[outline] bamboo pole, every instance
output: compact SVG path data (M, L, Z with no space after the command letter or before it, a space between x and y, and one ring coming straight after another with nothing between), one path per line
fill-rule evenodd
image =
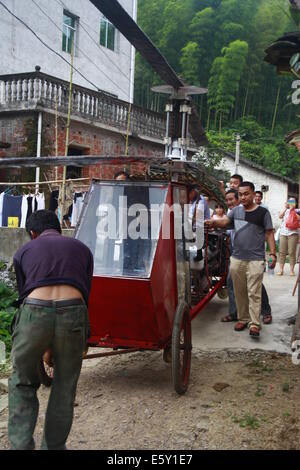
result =
M0 186L35 186L36 183L34 182L0 182ZM62 183L64 181L62 180L55 180L51 181L45 181L39 182L39 185L45 185ZM90 178L81 178L77 179L69 179L65 181L67 182L75 182L86 181L90 181Z
M211 110L211 106L209 106L208 113L207 123L206 127L208 131L210 127L210 120Z
M273 118L271 132L271 136L273 136L275 127L276 121L278 110L279 100L281 88L282 81L280 79L280 83L279 83L277 95L275 107Z
M68 115L67 119L66 132L65 155L65 157L68 157L69 141L70 127L71 115L72 95L73 73L74 51L74 40L72 41L71 52L71 64L70 77L69 96ZM66 180L67 168L65 165L63 168L63 178L62 187L61 204L60 219L61 225L63 222L63 214L65 207L65 190Z
M249 77L247 86L245 99L244 104L242 117L244 118L246 114L246 112L248 101L249 92L250 84L250 75L249 73Z

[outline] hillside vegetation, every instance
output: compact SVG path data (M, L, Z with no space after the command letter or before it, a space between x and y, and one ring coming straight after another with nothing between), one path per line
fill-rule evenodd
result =
M300 158L295 148L287 148L283 140L285 133L299 127L299 107L291 104L292 83L294 79L291 75L277 76L275 68L264 62L264 50L274 41L286 32L297 30L289 14L288 0L139 0L138 23L155 44L160 49L176 72L189 84L204 86L208 88L208 94L198 98L199 113L210 138L211 145L231 150L235 148L234 135L239 131L242 135L241 151L243 155L271 170L298 180ZM159 78L142 58L137 55L135 103L159 111L164 109L164 96L151 93L151 86L161 83Z

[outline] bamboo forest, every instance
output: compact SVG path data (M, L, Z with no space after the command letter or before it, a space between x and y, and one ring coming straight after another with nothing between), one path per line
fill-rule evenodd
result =
M197 100L198 110L203 124L207 131L210 145L216 148L235 151L235 133L241 134L241 155L270 170L297 181L300 165L300 157L296 149L285 144L284 137L287 132L298 128L300 124L300 108L291 101L293 77L291 74L279 75L274 67L264 61L265 51L267 47L287 32L297 31L296 21L291 14L288 0L139 0L138 22L141 27L165 56L170 64L187 84L208 87L208 93ZM135 91L135 103L157 111L164 111L165 97L151 92L151 87L161 83L158 77L142 58L137 53Z

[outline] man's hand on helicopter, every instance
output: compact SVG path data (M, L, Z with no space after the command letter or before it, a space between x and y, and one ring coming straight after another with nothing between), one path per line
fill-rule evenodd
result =
M221 228L225 228L230 225L231 225L231 221L230 220L227 216L223 218L225 219L218 219L220 220L213 219L209 219L204 221L205 226L210 229Z

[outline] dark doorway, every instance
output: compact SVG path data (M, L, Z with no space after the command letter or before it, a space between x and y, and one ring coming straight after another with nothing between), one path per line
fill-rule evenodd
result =
M67 166L67 171L66 178L69 179L77 179L82 177L82 169L81 167L73 166L69 165L71 166ZM87 154L85 149L81 149L70 146L68 150L68 156L79 156Z

